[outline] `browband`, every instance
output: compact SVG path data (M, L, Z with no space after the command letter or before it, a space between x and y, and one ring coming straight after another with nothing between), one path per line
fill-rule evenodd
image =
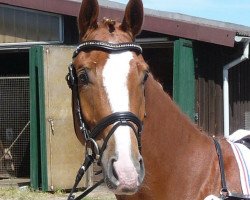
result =
M140 54L142 53L142 49L141 46L133 43L120 43L118 44L106 42L96 40L92 40L90 41L86 41L80 44L74 52L72 58L74 58L82 51L86 50L90 50L94 49L99 50L111 52L116 52L125 51L130 50L128 51L133 51Z

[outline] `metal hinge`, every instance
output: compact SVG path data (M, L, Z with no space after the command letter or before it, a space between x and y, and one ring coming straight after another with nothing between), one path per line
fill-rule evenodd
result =
M54 122L52 118L49 118L48 121L50 124L51 129L53 136L54 134L54 129L55 131L54 126Z

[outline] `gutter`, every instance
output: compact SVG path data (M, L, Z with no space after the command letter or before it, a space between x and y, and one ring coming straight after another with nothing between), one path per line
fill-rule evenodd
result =
M229 102L229 84L228 77L229 69L230 69L235 66L248 59L249 59L249 46L250 38L248 37L235 36L235 42L243 42L244 44L244 48L242 56L223 66L223 96L224 114L224 137L228 138L230 134L229 131L229 123L230 125L229 118L229 107L230 109Z

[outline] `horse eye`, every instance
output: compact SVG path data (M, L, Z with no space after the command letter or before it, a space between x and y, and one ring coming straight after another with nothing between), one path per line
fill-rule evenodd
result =
M147 71L144 76L142 84L143 82L143 84L147 81L149 74L149 72Z
M80 85L87 85L89 83L89 79L88 74L86 69L83 69L80 73L78 77L78 78Z

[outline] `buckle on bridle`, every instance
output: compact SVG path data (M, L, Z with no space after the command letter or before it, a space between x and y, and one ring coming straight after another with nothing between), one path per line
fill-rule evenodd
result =
M68 72L65 78L70 89L72 89L75 84L76 86L76 75L74 65L71 63L68 67Z
M98 146L95 140L91 138L88 138L86 142L87 146L89 143L90 147L90 150L91 148L93 158L98 161L99 160L101 156L100 155L100 151Z
M229 192L227 188L223 188L220 190L220 194L222 198L225 198L229 196Z

